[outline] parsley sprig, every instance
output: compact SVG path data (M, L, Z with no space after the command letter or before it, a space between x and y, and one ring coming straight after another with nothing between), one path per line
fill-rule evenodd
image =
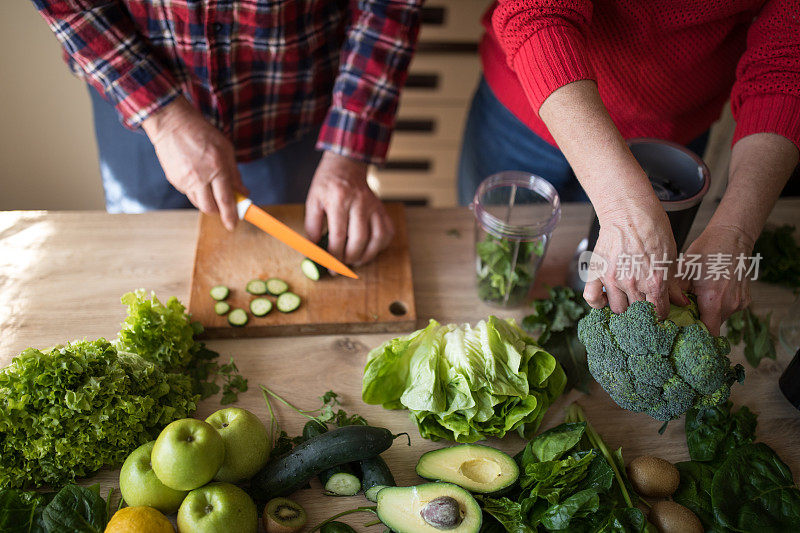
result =
M286 431L282 430L274 411L270 398L273 398L303 416L326 426L341 427L353 425L368 425L367 420L357 414L350 415L340 407L339 395L330 389L319 398L322 405L317 409L305 410L296 406L266 387L262 385L261 390L270 415L270 437L273 444L272 457L288 452L304 439L300 436L291 437Z

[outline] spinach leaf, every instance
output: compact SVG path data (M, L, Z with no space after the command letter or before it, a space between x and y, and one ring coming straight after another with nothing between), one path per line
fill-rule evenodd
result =
M768 227L764 229L754 245L753 254L760 254L764 260L761 261L761 273L760 280L785 286L791 288L800 288L800 246L793 236L795 230L794 226L786 224L778 227Z
M532 334L540 345L557 359L563 368L567 377L567 382L564 392L576 388L588 395L591 381L588 369L585 348L577 336L577 323L590 309L582 296L569 287L550 287L548 298L532 301L533 313L523 318L521 325L524 329Z
M646 533L655 532L641 511L633 506L637 498L626 479L621 449L611 452L586 419L581 408L574 404L568 408L567 422L542 433L533 439L514 459L519 464L521 473L518 489L502 498L477 497L490 523L486 528L486 533L494 533L499 524L508 531L518 533L530 533L538 531L568 531L572 533Z
M586 489L575 493L565 499L561 503L551 506L541 517L541 524L546 528L550 530L557 530L566 529L574 518L584 517L590 514L596 512L599 506L599 497L597 491L590 489Z
M45 495L34 492L27 492L16 489L2 489L0 493L0 530L4 533L44 533L45 531L40 524L41 513L47 499Z
M606 501L601 494L600 505L597 511L585 517L572 519L567 528L558 531L567 531L571 533L657 533L655 527L648 523L644 513L636 507L618 507L613 503Z
M108 516L106 503L99 493L99 484L88 488L75 485L68 485L62 489L45 508L43 512L43 522L48 533L103 533L108 521Z
M585 423L570 423L560 425L550 429L540 434L530 441L523 452L522 464L527 464L535 462L551 461L559 458L578 444L585 431Z
M726 336L732 345L737 345L744 340L744 354L749 364L753 367L757 367L763 358L776 359L776 352L775 339L770 330L771 312L762 318L757 315L748 307L731 315L726 323L727 329Z
M508 531L513 531L521 533L528 533L532 530L522 531L524 530L516 530L508 529L493 516L487 512L482 512L482 524L479 533L505 533Z
M711 498L715 516L719 524L734 531L747 532L782 532L795 530L800 522L800 491L795 484L790 470L770 447L762 443L756 443L743 446L731 454L727 458L714 475L711 491Z
M544 252L545 242L544 238L533 241L522 241L495 237L488 233L483 241L476 243L476 253L478 257L478 291L480 299L500 303L514 303L524 300L533 282L538 262L534 257L540 258Z
M695 461L688 461L674 464L680 475L680 483L676 492L672 495L672 499L690 510L698 517L706 530L713 529L715 522L711 498L711 490L714 471L711 467L704 463Z
M612 469L607 460L602 455L595 455L587 470L587 474L577 487L578 490L589 489L604 493L609 491L613 485L614 479L614 474Z
M544 498L551 504L558 503L562 498L575 492L575 487L581 480L585 478L590 465L597 454L593 451L576 453L561 460L547 461L527 465L524 473L521 477L520 485L524 488L530 488L530 498Z
M521 513L521 505L505 497L497 499L485 497L480 498L484 512L492 516L495 520L501 524L505 531L512 533L532 533L536 530L531 528L525 523Z
M611 452L601 437L588 421L582 408L578 403L572 403L567 409L565 419L567 423L581 422L586 424L585 433L578 445L578 449L585 450L594 450L605 458L612 470L616 481L612 486L611 494L615 497L614 502L618 505L626 507L635 507L638 497L627 477L621 447L614 452Z
M709 462L713 465L721 464L729 453L741 446L755 441L756 417L745 405L734 413L731 409L733 403L727 402L716 407L701 409L693 409L687 412L685 422L685 428L688 448L691 459L695 461Z
M633 507L621 508L613 508L602 523L598 524L592 531L598 533L656 533L656 528L649 523L644 514L640 509Z

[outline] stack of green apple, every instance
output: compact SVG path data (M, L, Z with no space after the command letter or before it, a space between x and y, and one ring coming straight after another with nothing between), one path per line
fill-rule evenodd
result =
M240 408L226 408L211 415L205 421L189 418L174 421L165 427L156 440L142 445L129 455L120 471L120 491L128 506L150 506L166 514L177 513L178 532L208 533L229 532L256 533L258 524L258 516L255 504L247 493L234 484L252 477L268 460L270 445L267 429L255 414Z

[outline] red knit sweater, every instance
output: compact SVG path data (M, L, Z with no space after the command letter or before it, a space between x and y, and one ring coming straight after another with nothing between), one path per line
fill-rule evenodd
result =
M483 19L487 30L480 47L485 78L499 100L536 133L556 145L538 114L539 107L554 90L576 80L595 79L602 99L624 138L653 137L686 143L705 131L720 114L723 104L730 96L737 125L733 142L758 131L782 134L800 148L800 0L501 0L490 7Z

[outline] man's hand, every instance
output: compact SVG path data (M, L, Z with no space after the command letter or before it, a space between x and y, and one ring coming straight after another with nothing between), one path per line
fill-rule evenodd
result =
M233 145L222 133L213 126L182 96L142 122L142 126L154 147L160 163L168 181L179 191L187 196L196 207L205 213L219 213L223 223L228 230L233 230L238 220L234 190L248 195L239 173L235 158Z
M701 320L707 327L712 335L719 335L721 326L731 314L748 306L750 302L749 280L744 273L740 276L734 271L740 254L749 258L755 242L738 227L709 225L687 250L686 255L701 255L700 263L705 267L698 279L692 280L680 280L683 289L696 295ZM718 279L706 279L709 257L713 254L722 254L729 258L727 272Z
M367 164L325 151L313 178L306 202L305 229L311 240L318 241L323 234L326 217L328 232L328 251L348 264L359 265L370 261L389 244L394 234L393 224L380 201L367 186Z

